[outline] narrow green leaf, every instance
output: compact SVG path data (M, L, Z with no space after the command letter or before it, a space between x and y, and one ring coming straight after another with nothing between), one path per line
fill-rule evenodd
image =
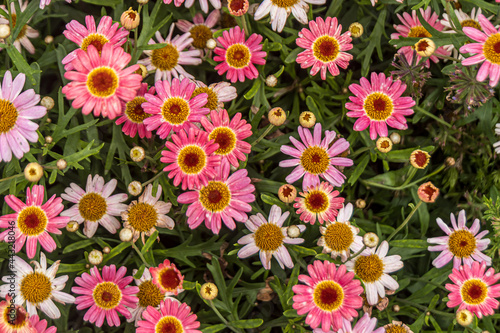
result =
M76 242L66 246L63 251L63 254L70 253L77 250L85 248L85 247L93 245L96 242L92 239L87 239L89 240L84 240Z
M261 319L250 319L246 320L241 320L230 322L231 326L238 328L246 328L244 329L252 328L256 328L262 325L264 321Z
M360 163L357 165L349 179L348 182L351 186L354 185L357 180L361 175L364 171L367 165L370 160L370 156L369 155L365 155L362 159Z

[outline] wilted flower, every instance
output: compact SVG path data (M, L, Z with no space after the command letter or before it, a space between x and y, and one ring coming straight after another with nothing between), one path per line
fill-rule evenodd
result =
M27 165L24 170L24 175L26 179L27 180L31 182L36 182L42 178L43 176L43 170L42 166L38 163L36 162L32 162Z
M271 124L278 127L282 125L286 120L286 114L283 109L279 107L275 107L270 110L268 114L268 119Z
M391 72L395 79L400 80L406 84L407 89L414 99L422 97L422 89L427 81L431 76L431 72L425 68L425 62L419 62L416 51L412 51L416 54L412 56L410 62L405 54L396 54L391 65L397 69Z
M289 184L285 184L280 187L278 191L278 196L280 200L286 203L290 203L294 202L297 195L297 191L295 187L294 186Z
M203 299L208 300L212 300L216 298L218 294L218 290L217 286L214 283L208 282L202 285L200 289L200 294Z
M429 203L434 203L439 194L439 189L432 184L433 183L429 181L419 186L417 193L419 198L424 202Z
M299 116L299 123L302 127L306 128L310 128L314 126L316 123L316 117L313 112L307 111L303 111Z

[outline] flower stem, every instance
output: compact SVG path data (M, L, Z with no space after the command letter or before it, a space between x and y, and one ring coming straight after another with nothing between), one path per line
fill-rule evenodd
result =
M264 137L268 135L268 134L274 127L274 125L270 124L269 126L259 138L254 141L251 145L252 147L259 143Z
M222 322L231 330L236 333L241 333L241 331L231 326L228 321L224 318L215 306L212 300L208 300L209 305Z
M449 123L433 114L430 112L418 106L413 107L418 111L433 119L446 126L450 128L453 126L449 124Z
M404 228L418 209L422 203L421 199L399 227L391 233L391 235L386 239L388 243L401 229L403 229Z
M142 184L142 187L144 187L149 184L153 182L158 178L166 172L162 170L162 171L155 175L154 177Z
M134 242L131 242L131 244L134 249L138 254L140 258L145 265L145 266L149 268L150 267L152 266L148 264L143 255L136 245L135 244Z
M0 178L0 182L1 182L17 178L22 176L23 174L24 173L21 173L8 177L1 179Z
M353 259L359 255L366 249L366 245L362 245L364 246L357 252L353 255L348 258L348 260L352 260Z

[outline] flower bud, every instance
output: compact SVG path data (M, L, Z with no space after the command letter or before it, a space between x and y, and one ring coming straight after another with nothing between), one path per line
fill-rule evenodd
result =
M216 298L218 294L218 290L217 286L214 283L208 282L206 283L205 283L201 286L200 293L201 297L206 300L212 300Z
M249 6L249 1L247 0L228 0L228 9L230 14L234 16L241 16L248 12Z
M128 191L130 195L134 196L138 196L142 191L142 184L138 181L132 181L128 186Z
M366 206L366 201L360 198L361 199L357 199L355 203L357 208L362 209L364 209Z
M0 24L0 39L5 39L9 37L11 32L10 27L8 24Z
M147 68L143 65L141 64L137 64L139 65L139 68L133 73L141 75L144 80L147 77L148 73Z
M412 151L410 158L410 162L413 167L420 169L424 169L428 164L430 160L430 155L425 151L419 149Z
M275 75L270 75L266 78L265 82L267 86L271 87L275 87L277 84L278 80Z
M89 252L88 259L89 263L95 266L100 264L101 263L103 259L103 255L101 251L93 249L90 253Z
M297 238L299 236L301 232L297 225L292 225L287 228L287 235L291 238Z
M54 37L52 35L48 35L44 38L44 42L47 44L51 44L54 40Z
M53 99L49 96L45 96L41 101L40 104L46 108L47 110L48 111L52 109L53 108L55 104Z
M366 247L373 248L377 246L379 242L379 238L376 234L372 232L367 232L363 237L363 242Z
M450 156L445 159L445 164L450 167L455 165L456 162L454 158Z
M141 5L147 4L149 1L150 0L137 0L137 2Z
M68 165L66 160L62 159L59 159L56 163L57 168L62 171L62 170L66 169L67 165Z
M67 225L66 226L66 230L69 232L76 232L79 228L79 224L75 221L69 221Z
M42 178L43 174L43 169L42 167L39 163L33 162L27 165L24 170L24 175L27 180L31 182L36 182Z
M51 136L47 136L45 138L44 137L45 143L50 144L53 142L53 138Z
M105 254L109 254L111 250L110 247L107 246L103 248L102 252Z
M207 40L206 44L206 48L211 50L215 49L215 48L217 45L217 43L215 39L211 38L208 40Z
M279 199L285 203L293 203L297 195L297 191L295 187L293 185L285 184L286 185L282 185L279 189L278 194Z
M271 109L268 114L268 119L271 124L278 127L282 125L286 120L286 114L283 109L279 107L274 107L276 108Z
M417 42L414 46L414 48L421 57L428 57L432 55L436 49L436 45L435 44L431 39L427 38L423 38Z
M131 159L135 162L139 162L143 160L145 156L145 152L143 148L139 146L138 146L131 148L130 155Z
M400 311L400 306L396 304L392 307L393 312L397 312L396 313Z
M379 151L385 153L391 152L393 144L391 140L389 138L385 137L379 137L379 138L376 142L376 146Z
M140 23L140 17L137 11L133 10L131 6L127 11L123 12L120 19L121 25L127 30L132 30L136 28L137 28Z
M349 27L349 31L351 32L351 36L355 38L358 38L363 34L364 30L363 26L358 22L353 22Z
M429 181L419 186L417 193L419 198L424 202L429 203L434 203L436 200L439 194L439 189L432 184L433 183Z
M46 122L49 123L53 122L52 121L51 118L46 118Z
M314 126L316 122L316 118L314 114L312 112L308 111L303 111L299 116L299 122L301 126L306 128L310 128Z
M122 242L128 242L132 240L133 236L133 231L129 228L124 228L120 230L119 237Z
M472 322L474 318L474 316L470 311L466 309L462 309L462 310L457 311L456 315L456 319L457 321L460 325L465 327L470 325Z
M390 138L394 145L395 144L399 144L401 141L401 137L399 133L395 132L393 132L392 134L391 132Z

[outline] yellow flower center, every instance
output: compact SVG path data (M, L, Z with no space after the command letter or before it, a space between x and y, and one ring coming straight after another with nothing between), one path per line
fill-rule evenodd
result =
M343 304L344 296L343 288L336 282L328 280L319 282L314 288L313 297L314 302L320 309L324 311L331 312L336 310Z
M227 185L222 182L216 181L210 181L206 187L202 187L199 194L199 200L205 209L211 212L218 212L222 211L229 205L231 198L231 193Z
M116 73L112 68L106 67L99 67L94 69L88 74L86 83L88 90L92 95L97 97L104 98L114 95L117 89L118 85L119 79Z
M161 286L168 291L172 291L177 289L180 285L181 279L179 278L179 274L172 268L165 268L160 271L158 278L158 280Z
M133 228L137 231L142 232L146 232L150 230L157 225L157 213L154 207L147 203L142 203L140 202L129 208L128 221Z
M233 130L227 127L217 127L209 134L209 139L215 141L215 143L219 144L219 148L215 152L215 154L220 155L227 155L235 149L236 145L236 135Z
M407 331L405 328L405 327L399 325L389 324L389 325L385 330L386 333L407 333Z
M485 42L483 46L483 52L486 59L495 64L500 64L500 33L499 33L489 36L488 38Z
M180 168L183 173L187 174L197 174L202 171L206 164L206 155L204 151L199 146L191 145L192 146L187 146L181 149L178 156L177 161Z
M35 236L39 235L44 232L48 222L48 219L43 209L39 207L35 206L30 206L23 209L18 215L17 221L17 225L19 229L24 235L29 236Z
M103 35L95 33L93 33L84 38L82 42L81 49L86 52L89 45L93 45L99 53L100 55L101 53L104 45L110 41Z
M159 306L161 302L164 298L164 294L162 294L158 286L157 286L150 280L144 282L140 284L139 288L139 292L136 294L139 299L139 306L144 307L150 306L155 307Z
M336 59L339 53L340 49L339 44L336 38L327 35L317 38L313 44L312 48L315 58L325 63L331 62Z
M46 275L39 273L30 273L22 279L20 286L20 291L22 296L29 302L33 304L37 304L43 302L51 297L52 285L50 279Z
M472 279L465 281L460 290L461 295L464 302L470 305L477 305L482 304L485 300L488 294L488 287L482 280L478 279Z
M301 164L306 171L312 174L317 175L325 172L330 164L329 158L328 154L325 149L317 146L313 146L306 149L302 154L300 158Z
M349 251L349 249L354 240L354 236L350 227L346 223L336 222L327 226L324 237L325 237L325 242L328 247L334 251L339 252L345 251Z
M18 112L16 108L10 100L0 99L0 134L9 132L15 125L18 117Z
M151 61L154 66L162 71L170 71L177 65L180 56L179 52L176 47L168 43L165 47L158 49L153 50L151 57Z
M19 40L25 36L27 31L28 25L24 25L21 29L21 30L18 35L16 39L17 40ZM12 23L12 27L15 28L17 20L17 15L15 14L11 14Z
M355 273L362 281L367 282L374 282L379 280L383 273L384 267L383 261L379 257L377 254L372 254L368 256L360 256L356 261L354 268Z
M206 48L207 41L212 38L213 35L211 29L207 26L203 24L199 25L197 25L193 26L190 30L190 36L193 40L192 44L195 48L202 49Z
M235 68L243 68L249 65L251 57L250 49L245 45L237 43L229 46L226 52L226 60L229 66Z
M258 248L263 251L273 252L277 250L283 243L284 236L283 235L280 227L273 223L264 223L255 231L254 235L255 243Z
M481 31L482 31L480 24L476 21L471 19L468 19L461 22L460 23L462 27L470 27L475 28Z
M171 124L175 125L179 125L184 123L188 119L190 112L190 108L188 102L182 98L178 97L169 97L164 103L162 107L162 115L165 121Z
M291 7L295 5L300 1L298 0L271 0L272 4L274 4L274 5L282 8L286 8Z
M216 110L218 107L219 102L217 94L210 88L208 87L199 87L194 90L192 95L191 98L193 98L198 95L202 93L206 93L208 95L207 99L207 103L203 106L203 108L207 108L211 110Z
M105 310L113 309L119 305L122 298L122 292L115 283L109 282L101 282L94 288L93 293L93 298L97 306Z
M328 196L324 191L318 190L312 190L307 193L304 200L305 205L307 210L313 213L322 213L326 211L330 206L330 202Z
M156 325L155 329L155 333L183 333L184 331L182 324L176 317L172 316L166 316L162 318L161 318Z
M418 37L422 38L425 37L432 37L432 35L422 26L417 26L411 28L408 34L408 37Z
M107 208L107 204L105 199L99 194L91 192L93 193L88 193L83 196L80 200L79 205L79 210L80 214L84 219L88 221L95 222L99 220L106 214Z
M137 96L132 100L126 103L126 108L125 113L128 119L134 123L140 124L143 123L144 119L145 119L151 116L151 114L145 113L142 107L143 102L144 103L148 101L144 97L138 96Z
M13 311L11 311L12 307L11 309L7 304L3 313L3 323L8 325L9 328L15 332L22 332L25 330L19 330L24 327L25 327L28 321L26 319L26 315L20 311L18 306L16 306L14 311L16 312L14 317L11 316ZM12 331L7 330L10 332Z
M464 230L458 230L451 233L449 237L448 244L449 249L452 254L457 257L462 258L468 257L475 251L476 247L476 240L474 236L470 231Z
M390 97L384 93L378 92L374 92L367 96L364 103L364 109L368 117L372 120L377 120L379 121L388 119L391 115L393 111L393 105L392 101Z

